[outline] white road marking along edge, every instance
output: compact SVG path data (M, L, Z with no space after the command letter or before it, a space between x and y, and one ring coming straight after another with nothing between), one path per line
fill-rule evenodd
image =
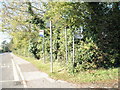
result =
M14 82L14 80L3 80L5 81L0 81L0 83L9 82Z
M9 66L2 66L0 65L1 68L9 68L11 66L7 65Z
M17 64L16 66L18 70L23 83L25 89L26 87L27 89L27 84L26 83L23 75L19 66Z
M13 60L14 59L11 59L13 67L14 80L15 81L19 81L19 78L16 67L15 68L15 64Z
M27 88L27 84L26 83L23 75L20 68L16 63L15 66L16 66L19 73L22 80L22 81L24 88ZM14 57L12 53L11 52L11 56Z

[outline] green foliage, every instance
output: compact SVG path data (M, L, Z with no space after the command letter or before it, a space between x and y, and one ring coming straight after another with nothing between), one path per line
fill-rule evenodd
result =
M101 83L101 81L105 83L108 82L106 83L111 82L109 83L113 82L113 83L118 81L118 70L120 69L116 68L112 68L105 70L107 69L92 70L85 71L81 71L78 73L74 73L70 74L72 72L71 66L73 65L71 64L66 66L70 67L70 70L69 71L70 73L68 73L67 74L66 70L61 63L55 62L54 63L54 73L49 72L50 68L49 69L50 63L48 62L45 64L43 64L43 61L39 60L37 60L34 58L19 56L22 58L30 62L36 66L39 70L46 73L51 77L56 80L61 79L59 80L64 80L70 82L78 84L83 83L99 83L99 80Z
M43 51L44 49L46 61L49 61L50 51L50 30L45 25L45 23L51 20L52 22L52 35L53 57L53 61L55 62L57 61L64 65L63 66L67 67L70 72L79 72L82 70L94 69L101 68L118 67L119 58L120 56L118 48L119 44L118 39L120 31L120 23L119 21L120 15L118 7L118 3L113 3L113 8L109 9L107 6L108 3L97 3L89 2L91 3L70 2L53 2L43 3L44 5L44 12L41 13L42 10L37 8L37 6L35 7L32 2L28 2L23 4L27 7L26 8L21 6L21 8L23 8L26 10L24 14L29 16L24 18L23 13L20 8L21 13L18 14L17 9L15 9L16 14L20 15L18 16L13 16L12 19L10 17L8 20L10 24L9 27L13 30L10 34L14 37L13 38L12 50L17 51L22 55L26 55L28 53L32 53L33 56L38 59L42 59L43 57ZM84 35L83 39L79 40L80 39L75 39L75 63L72 62L72 60L73 54L72 56L73 48L72 44L73 42L73 32L75 32L81 25L84 29L82 34ZM65 65L66 55L66 50L65 27L67 30L67 36L68 58L68 65ZM44 38L45 40L43 49L43 38L39 36L38 31L42 28L45 32ZM22 29L18 27L23 27Z
M77 58L76 63L77 63L76 67L78 70L79 67L85 70L99 67L100 63L100 62L102 59L102 54L101 56L102 52L100 52L99 48L95 45L96 44L91 41L93 40L87 39L86 38L86 42L81 41L79 45L80 47L77 46L76 49L76 57L74 58Z
M5 39L1 44L0 54L1 53L8 52L12 51L10 49L10 43L8 43Z
M98 47L102 52L103 60L103 66L105 66L105 68L114 66L116 67L120 66L118 65L119 59L120 58L118 58L120 54L119 53L118 47L120 43L118 41L120 31L119 26L120 22L119 21L120 16L120 12L118 8L118 3L111 3L113 4L113 8L109 10L108 11L107 4L108 3L89 3L90 6L93 11L92 14L91 19L92 17L92 21L89 22L92 22L87 24L92 27L88 27L92 30L89 31L89 35L92 36L92 37L94 41Z

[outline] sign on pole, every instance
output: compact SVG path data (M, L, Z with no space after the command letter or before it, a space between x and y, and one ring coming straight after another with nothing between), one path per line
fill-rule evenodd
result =
M40 30L39 33L40 36L43 37L44 37L44 30Z
M44 62L45 64L45 49L44 44L45 46L44 41L45 43L44 36L44 30L40 30L39 33L40 36L44 38L42 38L43 40L42 48L43 54Z

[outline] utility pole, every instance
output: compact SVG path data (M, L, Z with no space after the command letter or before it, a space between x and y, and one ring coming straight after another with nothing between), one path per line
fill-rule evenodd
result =
M65 40L66 46L65 44L66 50L66 64L68 64L68 53L67 40L67 30L65 26Z
M52 31L51 20L50 23L50 58L51 64L50 69L51 67L51 72L53 72L53 64L52 51Z

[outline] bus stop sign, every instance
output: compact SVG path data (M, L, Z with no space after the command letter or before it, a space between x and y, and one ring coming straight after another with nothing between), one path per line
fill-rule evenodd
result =
M44 30L40 30L39 33L40 36L43 37L44 37Z

